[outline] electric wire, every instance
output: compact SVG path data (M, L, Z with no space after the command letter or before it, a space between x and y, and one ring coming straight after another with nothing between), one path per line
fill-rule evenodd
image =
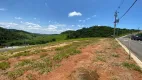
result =
M138 0L133 1L135 2L129 7L131 8L127 8L129 9L119 18L119 20L123 18L130 10L135 4L137 1Z

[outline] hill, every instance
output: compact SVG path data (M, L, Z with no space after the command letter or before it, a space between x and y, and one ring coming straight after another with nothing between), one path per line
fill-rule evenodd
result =
M55 35L57 34L52 35L40 34L30 33L25 31L12 29L8 29L2 28L0 26L0 46L6 46L21 45L25 45L29 44L30 45L41 44L51 42L53 41L65 39L67 37L64 35Z
M68 31L61 33L63 34L67 34L68 36L67 37L68 39L77 38L81 38L96 37L112 37L114 28L107 26L92 26L94 27L84 28L74 31ZM134 32L137 32L139 30L129 29L123 29L117 28L116 31L116 35L119 36L127 34Z
M25 31L12 29L8 29L2 28L0 26L0 46L10 46L19 45L17 46L22 45L27 45L44 44L50 42L62 40L69 39L77 38L81 38L98 37L112 37L113 33L113 28L108 26L91 26L93 27L78 29L80 30L73 31L71 30L63 32L60 34L54 34L50 35L44 34L40 34L30 33ZM116 30L116 34L119 36L130 33L135 32L139 31L138 30L130 29L123 29L117 28Z

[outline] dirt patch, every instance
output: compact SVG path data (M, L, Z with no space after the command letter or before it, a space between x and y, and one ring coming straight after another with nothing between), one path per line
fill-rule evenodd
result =
M39 74L39 72L38 71L32 70L24 71L24 74L16 79L19 80L30 80L28 79L35 80L77 80L142 80L142 73L138 71L139 69L136 65L137 65L132 59L130 60L129 61L127 53L124 50L114 39L106 38L101 40L94 44L90 42L87 46L85 45L84 47L78 48L81 50L81 54L77 54L64 59L59 62L60 66L59 66L55 68L50 72L46 74ZM65 43L57 45L44 47L38 48L41 49L49 50L50 51L44 52L38 52L41 54L33 54L33 55L16 58L11 58L7 61L11 63L11 67L12 66L18 62L26 59L33 59L37 60L37 59L42 57L45 59L47 57L44 57L47 54L56 54L56 50L51 50L49 49L53 49L70 45L73 42L68 42L70 43ZM125 61L126 62L134 65L132 65L133 68L126 68L132 66L127 64L126 63L126 67L122 65ZM7 77L3 76L0 76L0 79L8 80ZM52 56L54 56L55 55L50 55L52 60ZM89 39L88 42L90 41Z
M99 76L96 71L94 71L82 68L80 68L78 69L71 74L71 80L98 80L99 78Z
M61 63L62 66L59 67L51 72L47 75L41 76L40 80L47 80L45 79L52 80L69 80L70 77L69 77L73 71L74 71L78 68L81 67L88 67L91 63L92 59L91 61L92 58L90 57L93 57L93 53L96 52L94 51L100 47L98 44L93 46L88 46L82 49L82 51L81 49L82 53L74 56L69 57L68 59L64 59Z
M97 44L93 45L89 45L82 49L82 53L77 55L72 56L67 59L66 59L61 62L61 66L57 68L51 72L46 75L41 76L40 79L41 80L47 80L45 79L52 80L88 80L142 80L142 76L140 72L133 70L128 69L123 66L122 65L123 62L127 61L131 63L136 64L133 60L128 60L128 56L124 50L119 46L115 40L111 39L104 39L100 41ZM116 57L113 56L115 54L116 56L116 54L120 56ZM79 68L85 68L83 69L79 70L81 69ZM92 75L94 76L91 76Z

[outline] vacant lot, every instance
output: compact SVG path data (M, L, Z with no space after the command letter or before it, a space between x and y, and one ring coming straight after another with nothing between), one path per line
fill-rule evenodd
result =
M141 68L137 66L137 64L131 59L130 61L127 54L122 48L114 39L106 38L83 38L85 39L80 39L61 41L43 45L39 45L31 48L29 49L24 49L21 51L17 50L17 51L10 52L0 53L0 80L52 80L142 80L142 73Z

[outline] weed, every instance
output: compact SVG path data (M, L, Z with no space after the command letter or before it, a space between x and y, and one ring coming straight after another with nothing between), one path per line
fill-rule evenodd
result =
M22 76L24 72L24 69L19 69L12 71L8 72L8 77L14 80L18 77Z
M10 67L10 64L7 62L0 62L0 69L4 70Z
M40 71L41 74L50 72L51 70L52 64L49 60L49 62L34 62L31 66L32 68L37 70Z
M41 52L40 50L36 50L35 49L34 54L37 54Z
M41 49L41 52L47 52L47 50L43 49Z
M20 62L14 67L16 67L28 65L33 63L33 61L31 60L24 60Z
M25 52L18 53L12 56L15 57L26 56L27 56L31 55L29 53L25 51Z
M112 54L113 57L119 57L119 54L113 53L115 54Z
M0 60L7 60L8 58L8 57L0 55Z
M107 62L106 61L104 56L97 56L97 60L99 60L103 62Z
M32 74L29 74L25 77L29 80L35 80L35 79Z
M63 47L59 47L55 49L56 51L63 50L65 48Z
M77 44L73 44L75 45L70 45L66 47L65 47L60 48L56 49L60 51L53 57L53 60L57 61L61 61L62 59L67 58L72 55L78 54L82 51L78 50L77 51L77 46L78 48Z
M123 62L122 65L127 68L130 69L132 69L138 71L142 73L142 71L140 67L134 64L126 62Z
M42 59L45 63L50 64L52 64L49 58L47 57L46 57Z
M40 57L41 58L45 57L49 54L41 54Z

